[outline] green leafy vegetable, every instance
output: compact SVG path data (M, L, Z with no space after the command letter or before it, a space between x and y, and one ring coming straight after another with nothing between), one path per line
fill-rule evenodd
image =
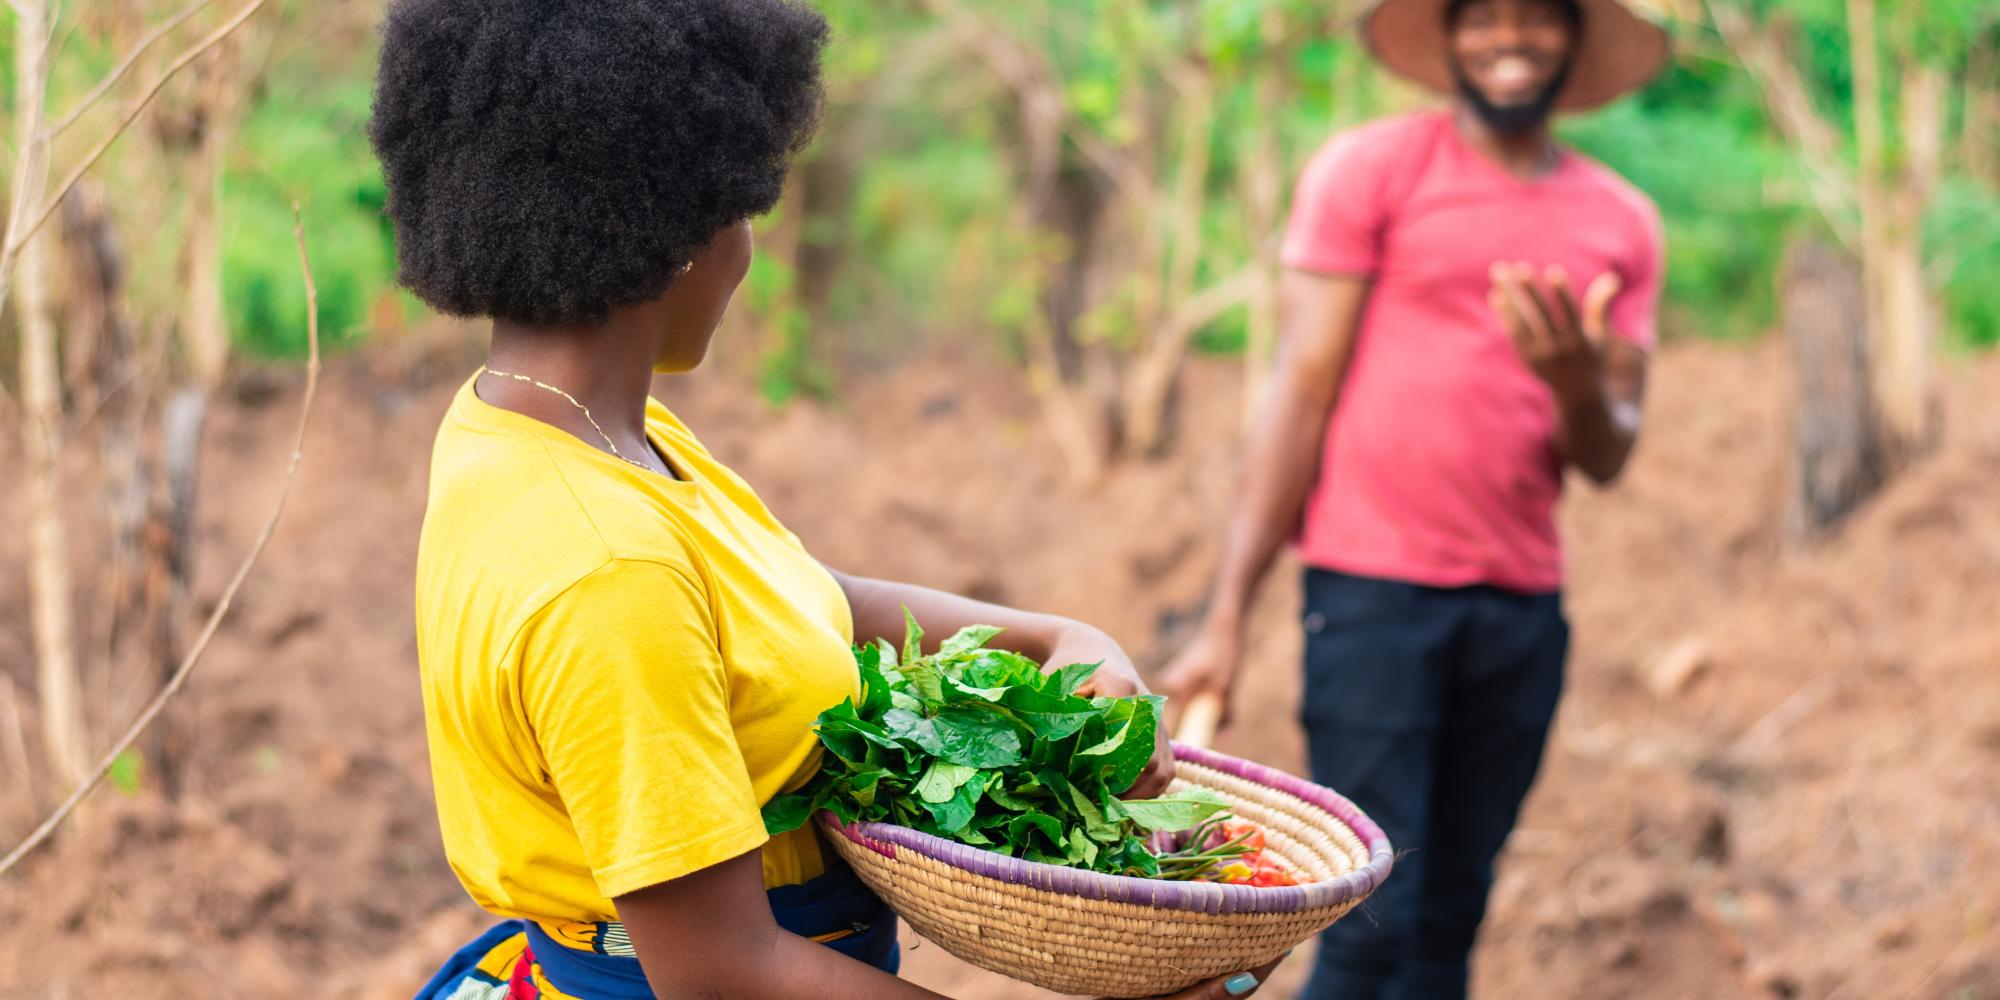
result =
M844 821L891 822L1024 859L1158 878L1163 866L1145 842L1152 833L1194 828L1227 809L1211 793L1192 791L1164 799L1118 800L1142 775L1155 746L1163 700L1152 696L1117 698L1078 695L1100 664L1074 664L1046 672L1030 658L986 646L1001 630L984 625L962 629L928 657L922 653L923 630L908 612L901 650L883 641L855 648L863 694L822 712L815 727L826 752L820 773L800 791L775 798L763 809L766 826L774 834L796 830L823 808Z

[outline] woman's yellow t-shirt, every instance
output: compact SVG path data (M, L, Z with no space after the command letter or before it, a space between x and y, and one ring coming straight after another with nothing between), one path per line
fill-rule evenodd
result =
M416 619L433 780L447 857L475 901L496 914L553 924L616 920L612 898L763 848L764 881L771 887L805 882L823 870L811 828L769 839L759 816L761 804L808 781L820 758L812 726L816 713L858 692L849 607L839 586L736 474L716 461L663 405L649 401L646 433L683 478L672 479L626 463L548 424L483 402L469 383L456 395L437 437L417 568Z

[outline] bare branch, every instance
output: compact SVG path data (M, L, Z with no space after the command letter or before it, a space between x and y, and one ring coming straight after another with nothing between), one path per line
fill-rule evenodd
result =
M48 199L35 221L25 228L6 249L17 252L53 215L71 189L131 125L173 77L193 61L225 39L268 3L268 0L249 0L234 16L177 57L127 111L116 126L76 166Z
M1186 299L1168 319L1166 334L1170 338L1185 340L1234 309L1248 301L1258 279L1260 269L1253 264L1213 283Z
M1850 249L1855 248L1857 236L1851 217L1857 200L1852 176L1841 156L1842 144L1837 127L1813 105L1810 88L1778 37L1769 27L1758 24L1731 0L1707 0L1711 18L1725 42L1757 82L1776 128L1790 139L1815 204L1838 239Z
M118 65L97 83L89 93L85 95L75 107L43 132L42 141L51 142L62 134L86 113L134 67L139 59L152 45L210 4L214 0L196 0L190 5L156 27L139 40Z
M295 233L308 308L308 347L307 377L290 460L273 509L247 556L238 567L194 643L169 680L115 744L103 756L95 769L46 820L0 862L0 877L15 867L24 857L47 840L89 794L103 781L118 758L128 750L182 688L200 661L246 579L272 537L294 483L301 460L320 373L320 347L316 288L304 237L302 217L295 202Z
M1151 177L1130 156L1081 123L1064 98L1063 85L1049 61L1002 29L969 10L958 0L919 0L924 10L945 20L956 38L982 60L997 78L1031 108L1049 108L1048 113L1060 115L1061 132L1135 203L1144 204L1157 197L1157 189Z

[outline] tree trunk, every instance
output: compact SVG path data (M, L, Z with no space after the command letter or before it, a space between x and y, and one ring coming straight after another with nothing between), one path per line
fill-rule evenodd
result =
M1923 217L1936 176L1937 146L1942 106L1942 79L1934 70L1915 68L1904 78L1903 143L1906 163L1892 173L1883 123L1883 70L1875 0L1847 0L1852 52L1861 220L1861 246L1871 343L1873 389L1883 449L1893 469L1925 456L1935 444L1938 426L1933 356L1936 322L1924 274L1921 239Z
M182 654L181 627L189 616L192 589L194 524L202 439L212 395L193 386L181 389L168 400L162 412L160 469L163 480L153 498L147 531L148 565L147 610L156 683L164 685L174 674ZM152 757L165 794L177 798L182 787L180 762L185 758L185 736L171 716L163 715L150 732Z
M1965 173L1994 191L2000 191L2000 28L1989 28L1974 39L1968 60L1964 88L1965 119L1960 142L1960 159Z
M1282 204L1285 165L1278 110L1288 104L1289 48L1283 44L1284 14L1277 6L1267 8L1261 25L1264 56L1253 85L1255 107L1268 110L1260 118L1250 150L1250 162L1244 167L1249 235L1255 270L1249 298L1244 355L1243 421L1247 430L1260 405L1272 369L1278 336L1279 243L1275 240Z
M1165 285L1154 309L1141 311L1137 319L1145 326L1147 348L1138 361L1124 390L1120 430L1126 452L1135 457L1152 457L1167 444L1171 398L1195 329L1178 328L1173 321L1186 301L1196 293L1193 287L1204 244L1201 222L1212 150L1215 98L1213 81L1205 71L1191 72L1179 117L1183 123L1181 157L1170 207L1172 223L1163 246Z
M1809 238L1790 248L1780 278L1781 322L1793 370L1793 451L1785 525L1788 544L1799 549L1818 539L1879 490L1886 478L1869 377L1867 307L1859 264L1848 254Z
M61 384L56 333L48 285L48 237L44 233L21 248L13 276L20 326L23 426L26 439L32 632L37 652L42 736L51 765L65 787L80 782L88 766L75 657L72 584L61 485L62 425ZM47 38L44 6L37 0L16 4L16 140L22 169L15 179L8 243L39 213L46 184L47 146L40 139L45 101Z
M70 194L62 213L69 291L64 321L74 333L70 341L95 343L95 366L84 383L98 402L76 426L96 439L104 537L110 549L100 573L94 620L84 624L81 634L99 637L94 651L79 664L87 699L116 714L111 695L121 641L142 607L142 539L147 514L146 427L139 344L125 305L124 259L105 206L93 186L81 186Z
M193 164L188 229L186 277L188 282L184 340L195 385L211 393L223 383L230 354L230 334L223 286L221 192L227 165L226 156L236 128L235 66L237 54L234 43L225 41L203 60L197 82L198 102L195 111L198 133Z

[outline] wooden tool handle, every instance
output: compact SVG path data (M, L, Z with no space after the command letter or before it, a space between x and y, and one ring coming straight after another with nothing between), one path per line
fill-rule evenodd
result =
M1212 743L1221 719L1224 705L1220 696L1210 693L1206 693L1193 698L1182 712L1175 738L1177 742L1197 747L1206 748Z

